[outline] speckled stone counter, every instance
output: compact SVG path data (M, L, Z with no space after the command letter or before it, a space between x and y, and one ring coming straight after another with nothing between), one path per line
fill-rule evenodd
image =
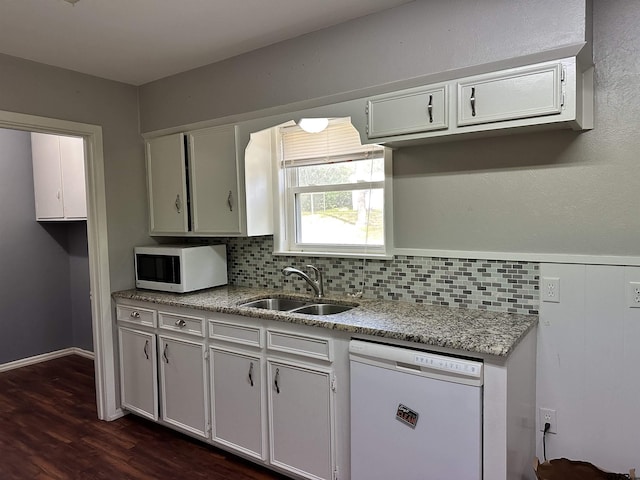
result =
M319 327L341 331L413 342L463 351L502 357L507 357L519 342L537 323L538 317L534 315L523 315L392 301L386 301L327 296L321 301L357 306L346 312L324 316L308 315L237 306L242 303L262 298L272 297L314 300L309 297L281 291L229 286L225 286L192 293L182 294L167 293L144 290L126 290L113 293L114 298L149 302L157 304L211 311Z

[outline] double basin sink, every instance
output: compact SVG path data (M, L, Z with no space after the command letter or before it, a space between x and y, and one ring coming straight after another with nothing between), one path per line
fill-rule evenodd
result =
M284 298L266 298L239 304L240 307L247 307L278 311L311 315L331 315L351 310L354 306L345 305L330 303L321 303L303 300Z

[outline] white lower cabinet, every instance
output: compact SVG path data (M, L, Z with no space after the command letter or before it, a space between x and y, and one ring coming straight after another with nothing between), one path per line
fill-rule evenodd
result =
M160 367L161 403L162 419L166 422L201 437L208 437L209 414L207 384L205 366L205 346L203 342L195 342L167 336L159 336L160 352Z
M122 327L118 327L120 359L121 401L123 407L142 416L158 421L158 402L156 344L156 334L149 333Z
M348 340L320 335L311 327L216 313L206 317L196 309L169 308L158 310L152 303L133 301L116 305L120 353L121 401L124 409L154 420L283 473L294 479L321 480L349 479L349 475L348 402L348 391L336 392L336 375L348 382ZM338 477L338 465L343 466L344 472Z
M265 460L265 454L263 430L263 374L262 361L260 355L251 354L223 349L210 346L211 396L212 400L213 434L213 440L260 460Z
M270 385L268 391L269 404L268 408L270 449L270 459L272 464L306 478L328 480L333 478L333 417L332 374L329 370L272 360L267 360L267 368Z

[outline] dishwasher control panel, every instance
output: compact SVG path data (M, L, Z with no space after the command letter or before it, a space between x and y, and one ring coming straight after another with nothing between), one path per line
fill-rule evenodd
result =
M460 373L470 376L478 377L481 375L482 365L477 362L458 359L454 359L433 354L414 354L414 363L418 365L423 365L428 367Z
M472 360L427 352L390 345L358 340L351 340L349 347L350 359L357 362L373 364L385 368L397 370L402 372L472 385L483 385L483 364L481 360Z

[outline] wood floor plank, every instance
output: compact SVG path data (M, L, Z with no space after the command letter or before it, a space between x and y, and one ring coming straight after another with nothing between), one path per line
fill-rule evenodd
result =
M130 415L113 422L104 422L97 419L93 362L83 357L72 355L0 373L0 480L172 480L181 478L216 480L282 480L288 478L233 455L149 421Z

